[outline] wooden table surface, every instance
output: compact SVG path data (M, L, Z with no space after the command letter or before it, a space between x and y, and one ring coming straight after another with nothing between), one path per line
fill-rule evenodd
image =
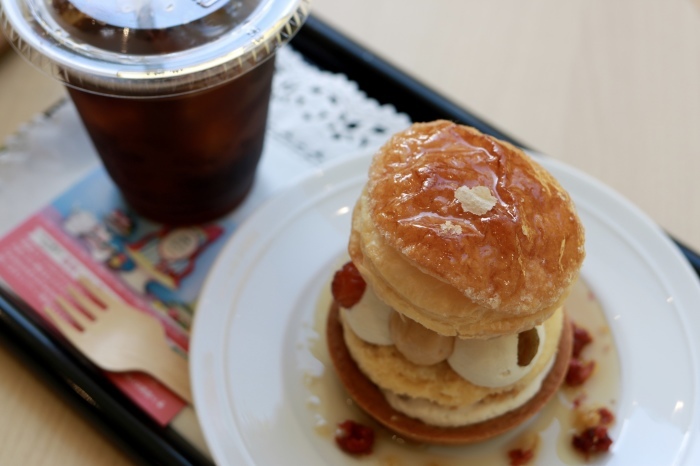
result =
M665 229L695 249L700 250L700 106L700 0L566 0L490 0L433 0L314 0L316 14L409 73L538 150L577 167L608 184L643 209ZM124 455L48 390L5 349L0 346L0 464L131 465ZM0 57L0 140L64 95L63 89L11 52Z

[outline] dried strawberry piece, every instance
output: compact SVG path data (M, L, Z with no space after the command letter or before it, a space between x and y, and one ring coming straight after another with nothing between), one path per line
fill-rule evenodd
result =
M566 384L570 386L580 386L591 376L595 367L595 361L584 362L575 358L571 358L565 380Z
M359 302L363 295L366 288L366 284L355 265L351 262L347 262L342 268L335 273L331 286L332 295L337 303L342 307L348 309L352 307Z
M614 422L615 418L614 414L608 409L606 408L599 408L598 413L600 417L600 424L604 426L608 426L612 424Z
M593 339L589 332L585 329L574 324L573 325L573 334L574 338L573 345L572 356L578 359L582 351L585 347L593 341Z
M573 436L572 441L573 447L584 455L587 459L591 454L608 452L613 440L608 435L607 427L602 426L596 426L584 430L581 434Z
M534 454L533 450L529 449L518 449L509 450L508 454L510 462L510 466L522 466L530 462L534 458Z
M335 441L340 448L347 453L354 455L367 455L372 453L374 442L374 433L373 429L369 427L356 422L352 420L346 420L338 425L335 437Z

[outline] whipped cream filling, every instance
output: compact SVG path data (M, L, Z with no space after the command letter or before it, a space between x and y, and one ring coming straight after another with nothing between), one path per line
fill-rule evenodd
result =
M392 308L387 305L376 296L371 286L367 285L360 301L349 309L341 307L340 311L342 315L343 322L347 323L356 335L365 342L377 345L393 345L389 325L390 316L394 312Z
M511 385L529 373L541 354L545 341L546 333L543 324L535 327L539 337L539 343L536 354L526 366L518 366L518 348L519 338L518 334L503 336L486 340L476 339L456 339L452 353L446 360L453 370L466 380L476 385L492 388L497 388Z
M382 390L387 402L396 410L408 416L422 421L427 424L442 427L458 427L480 422L497 417L518 408L526 403L538 393L544 380L550 371L556 359L555 354L548 363L544 370L530 383L512 396L503 396L490 400L482 401L469 405L455 407L441 405L426 399L408 397L404 395L399 395L389 390Z
M391 318L395 311L377 297L371 285L368 284L360 301L349 309L341 307L342 319L361 340L371 344L387 346L395 345L398 351L409 360L417 364L430 365L446 360L450 366L459 376L476 385L492 388L498 388L513 384L529 373L541 354L545 339L544 325L535 326L539 337L539 343L536 354L526 366L518 366L518 334L504 336L491 339L464 339L441 336L411 320L412 325L422 327L420 332L408 329L399 332L395 321L392 334ZM435 338L431 338L425 334L434 334ZM417 358L416 355L426 356ZM394 340L400 337L401 341Z

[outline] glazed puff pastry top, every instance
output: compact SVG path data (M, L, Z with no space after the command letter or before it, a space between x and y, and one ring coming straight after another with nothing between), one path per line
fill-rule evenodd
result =
M469 128L446 121L416 124L392 137L375 155L369 171L369 180L355 207L349 249L352 260L380 298L400 313L443 335L454 335L464 338L489 338L527 330L545 321L562 303L578 275L584 256L584 231L569 195L550 174L518 148Z

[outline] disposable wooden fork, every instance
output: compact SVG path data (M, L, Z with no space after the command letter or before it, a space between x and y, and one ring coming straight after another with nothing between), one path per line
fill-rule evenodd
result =
M46 314L62 334L85 356L98 366L108 371L116 372L139 371L152 375L184 400L191 404L192 398L189 382L187 361L172 350L167 343L162 325L153 317L132 307L126 303L102 290L89 280L82 278L78 282L94 298L102 304L102 307L83 293L72 287L66 290L85 313L76 308L71 302L62 297L57 297L56 302L77 325L79 329L50 307L45 308Z

